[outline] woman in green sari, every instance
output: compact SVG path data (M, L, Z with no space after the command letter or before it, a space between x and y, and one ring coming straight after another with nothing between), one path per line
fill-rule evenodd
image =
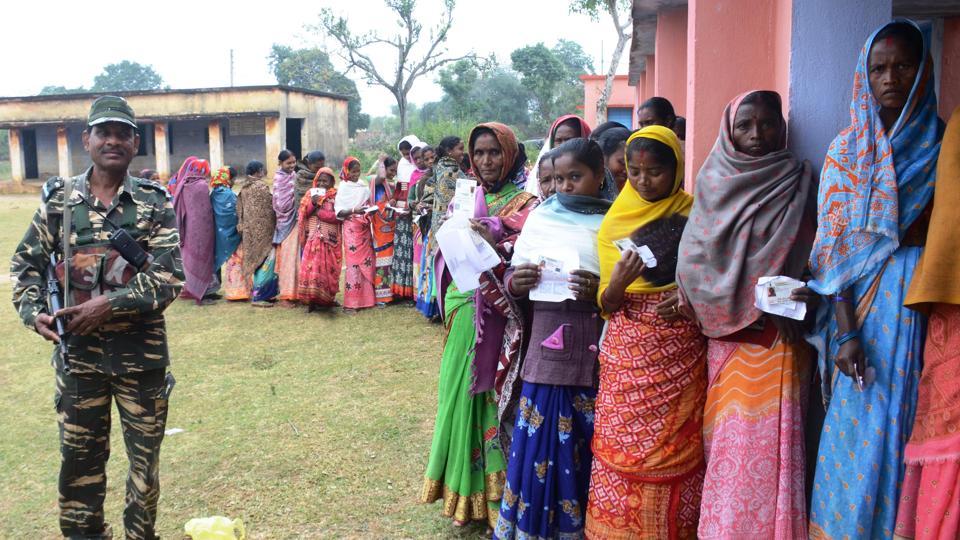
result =
M439 300L448 332L440 369L438 408L430 456L421 497L423 504L443 500L442 514L461 527L473 520L486 521L491 528L496 524L504 482L506 462L500 442L497 400L498 385L508 371L509 363L519 350L518 313L503 284L503 273L509 265L513 245L529 213L537 204L536 198L516 186L525 179L526 152L509 127L498 123L484 123L475 127L469 137L468 152L479 183L473 228L495 247L503 263L481 275L479 289L469 292L460 292L444 268L442 249L437 254ZM516 346L504 348L505 335Z

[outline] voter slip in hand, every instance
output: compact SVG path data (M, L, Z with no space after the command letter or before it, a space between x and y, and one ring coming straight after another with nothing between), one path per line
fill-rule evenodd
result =
M613 242L622 255L625 251L633 251L637 253L647 268L655 268L657 265L657 260L655 256L647 245L636 246L632 240L628 238L624 238Z
M535 259L541 271L540 279L536 286L529 292L529 298L534 301L553 302L561 302L568 299L572 300L576 299L574 291L570 289L570 283L571 273L580 267L579 255L576 249L569 246L559 246L541 250Z
M458 289L462 292L472 291L479 287L479 277L483 272L492 268L501 262L500 257L490 244L478 233L472 229L469 220L456 215L444 223L436 233L436 239L438 243L446 265Z
M803 321L806 315L806 303L795 301L790 298L794 289L805 287L807 283L785 276L766 276L759 278L755 290L755 306L763 312Z

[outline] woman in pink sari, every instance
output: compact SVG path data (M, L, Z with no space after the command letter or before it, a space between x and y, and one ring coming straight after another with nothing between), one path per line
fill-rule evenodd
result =
M349 313L353 313L357 310L373 307L376 301L374 292L375 266L375 258L370 220L363 205L370 197L369 188L364 184L360 184L359 188L367 191L363 197L358 197L360 202L354 207L347 207L345 203L350 202L344 193L355 188L346 186L358 184L361 172L361 165L356 157L350 156L345 159L340 173L341 183L335 203L337 218L343 221L342 236L345 248L344 257L346 267L344 290L344 310Z

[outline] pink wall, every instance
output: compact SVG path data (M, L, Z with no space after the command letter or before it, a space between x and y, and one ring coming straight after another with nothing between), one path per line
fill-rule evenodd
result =
M644 74L644 97L647 99L656 95L655 90L656 57L653 55L646 55L646 68Z
M658 13L655 43L656 59L654 89L654 95L666 98L673 104L677 115L685 117L687 89L687 26L688 20L686 8L679 8L665 10Z
M601 75L583 75L579 77L584 83L584 100L583 119L592 127L598 125L596 105L605 83L605 77ZM629 108L633 109L634 119L636 114L635 89L629 86L627 75L617 75L614 80L614 84L607 107Z
M944 19L944 26L941 73L939 100L940 115L946 122L954 109L960 105L960 17L953 17Z
M790 20L778 15L785 10L789 16L791 2L770 2L766 0L690 0L688 8L687 65L687 94L686 187L691 190L697 173L716 139L720 124L720 118L727 103L740 93L753 89L775 89L788 97L789 63L785 69L781 64L789 62Z
M772 89L777 91L781 96L783 104L783 111L785 118L789 119L789 88L792 29L792 14L793 2L782 0L775 3L774 24L774 43L775 81Z

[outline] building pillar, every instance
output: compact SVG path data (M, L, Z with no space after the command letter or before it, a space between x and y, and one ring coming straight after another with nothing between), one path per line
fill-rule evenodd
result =
M72 176L72 155L69 142L68 131L67 126L57 126L57 148L59 172L59 176L64 178Z
M656 58L654 76L654 94L668 99L673 105L678 116L684 116L686 107L687 83L687 26L688 22L687 8L666 9L658 13L655 42Z
M154 133L154 142L155 166L161 180L166 181L171 177L169 143L167 135L168 133L168 123L164 122L156 122L153 127Z
M277 157L285 145L285 117L280 116L265 118L265 150L266 156L265 163L268 171L268 175L272 177L273 173L278 169Z
M763 0L691 0L688 4L687 58L686 151L686 189L692 190L697 173L716 140L722 114L727 103L742 92L754 89L777 89L777 61L789 61L789 57L784 59L777 58L772 46L777 42L778 23L776 19L778 2ZM835 57L825 54L821 59ZM846 32L835 27L836 32ZM821 14L832 12L824 9Z
M849 0L841 3L830 0L793 0L792 7L789 88L790 121L788 127L789 146L799 158L810 160L814 171L819 171L829 145L841 129L849 125L854 73L860 52L866 40L874 30L892 18L892 0Z
M9 155L10 155L11 171L12 180L16 183L21 184L24 182L26 173L25 168L25 161L21 138L21 129L11 128L8 133Z
M224 165L224 153L223 140L220 120L210 120L208 127L209 151L209 158L211 170L215 171Z
M943 41L941 69L939 101L940 115L945 121L949 119L951 114L956 107L960 106L960 17L950 17L943 20Z
M653 55L647 55L645 59L645 67L644 87L645 100L658 95L655 92L655 73L656 57Z

